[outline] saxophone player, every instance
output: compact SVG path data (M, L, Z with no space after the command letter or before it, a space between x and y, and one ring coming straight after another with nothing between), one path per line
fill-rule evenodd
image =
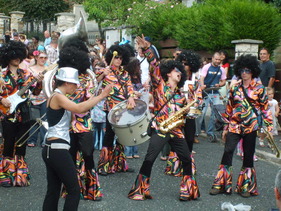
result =
M180 186L180 200L184 201L196 199L200 196L198 186L196 181L192 174L191 160L190 151L186 142L183 129L183 125L177 126L166 133L162 132L160 125L166 120L174 115L178 111L186 107L187 101L184 95L180 90L183 86L186 79L186 72L183 65L179 61L169 60L165 61L160 64L154 56L149 47L150 47L149 43L145 40L144 36L135 38L140 48L142 48L145 55L150 64L150 74L152 85L152 91L154 99L154 106L155 118L152 124L153 130L146 156L135 181L128 195L128 198L136 200L152 199L149 188L150 177L153 164L159 153L168 141L177 154L182 162L183 174Z
M201 111L197 107L203 102L202 97L202 91L199 85L198 79L196 75L200 67L200 56L196 53L192 51L188 50L184 50L177 56L176 61L179 61L183 65L187 75L187 79L184 84L183 89L184 93L189 104L197 97L197 101L194 107L194 111ZM196 127L195 119L197 115L193 113L187 115L185 122L184 130L185 134L185 139L187 143L190 152L192 156L193 145L195 137ZM181 163L176 153L172 148L167 161L167 165L165 170L165 174L177 176L182 176L182 170ZM193 157L192 158L192 172L195 173L195 165Z
M259 63L256 57L251 55L241 55L235 62L233 67L235 75L240 79L229 91L229 97L224 116L226 123L222 136L222 137L225 142L224 152L219 169L209 194L214 195L222 193L231 194L232 190L232 160L235 148L239 141L243 138L243 147L244 155L243 164L238 179L236 189L235 191L243 197L248 197L258 195L256 176L253 159L255 148L257 133L259 127L258 116L258 112L260 112L264 123L268 131L272 131L272 116L269 107L268 98L265 89L260 80L256 80L260 74Z

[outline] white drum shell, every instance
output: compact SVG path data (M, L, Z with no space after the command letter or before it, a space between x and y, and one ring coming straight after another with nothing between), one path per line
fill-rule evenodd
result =
M146 103L141 100L137 99L135 100L136 104L136 107L141 104L146 106L146 108L142 114L136 119L132 122L125 124L117 124L114 120L115 113L119 110L123 110L126 109L127 101L127 100L122 102L118 104L112 109L111 110L108 115L108 119L113 129L113 130L118 138L118 142L123 145L128 146L133 146L141 144L149 140L150 138L147 134L147 129L151 116Z

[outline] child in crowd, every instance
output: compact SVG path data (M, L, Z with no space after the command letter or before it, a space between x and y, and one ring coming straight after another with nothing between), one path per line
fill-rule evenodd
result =
M280 111L277 100L273 99L274 97L274 89L270 87L267 87L266 89L268 97L269 107L272 114L273 122L273 130L271 131L272 135L278 135L278 120L277 118ZM262 133L259 138L259 144L262 148L263 147L265 146L264 141L265 137Z

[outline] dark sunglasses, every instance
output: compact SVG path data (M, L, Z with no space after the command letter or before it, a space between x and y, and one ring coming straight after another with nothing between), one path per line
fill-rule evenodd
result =
M239 72L240 74L244 73L244 72L248 74L252 72L251 71L250 69L243 68L245 69L240 69Z
M187 63L183 63L184 66L189 66L189 64Z
M115 56L115 59L119 59L122 60L123 59L122 56Z

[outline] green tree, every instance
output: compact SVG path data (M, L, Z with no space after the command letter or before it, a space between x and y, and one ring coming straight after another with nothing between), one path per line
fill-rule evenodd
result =
M25 17L31 19L36 20L34 21L39 20L52 19L56 13L68 11L69 9L69 4L65 2L67 1L61 0L10 0L8 1L4 0L0 0L0 7L3 12L7 15L12 11L20 11L25 12Z
M123 24L126 20L129 12L128 10L134 2L145 2L145 0L118 0L120 1L112 0L85 0L84 3L85 10L89 15L89 20L94 20L97 22L100 34L103 39L104 37L102 27L109 26L119 26Z

